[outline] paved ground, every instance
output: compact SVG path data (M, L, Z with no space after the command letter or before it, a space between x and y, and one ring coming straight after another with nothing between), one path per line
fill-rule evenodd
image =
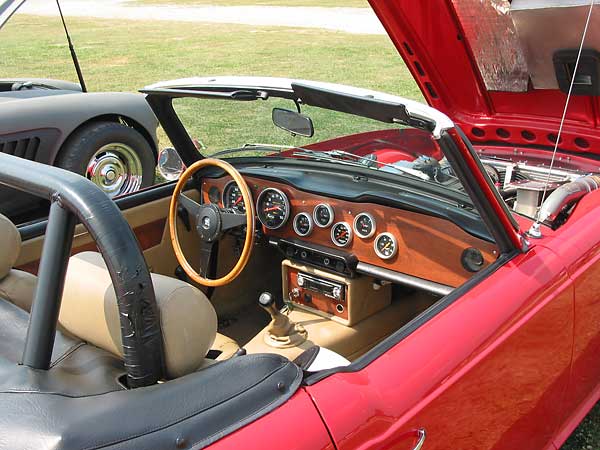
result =
M152 6L139 5L122 0L64 0L60 2L66 16L91 17L115 19L176 21L244 24L262 26L283 26L313 28L318 28L357 34L385 34L383 27L373 12L367 8L336 8L302 7L244 6ZM30 0L22 8L21 12L39 15L56 15L56 3L46 0Z

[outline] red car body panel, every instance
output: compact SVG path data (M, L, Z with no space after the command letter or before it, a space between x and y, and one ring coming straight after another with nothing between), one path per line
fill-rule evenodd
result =
M551 250L537 244L535 248L511 261L360 372L336 374L308 388L339 449L412 449L411 442L397 442L397 436L423 427L427 432L426 449L458 448L463 449L503 448L552 448L552 439L559 426L569 380L573 334L573 285L561 262Z
M290 400L269 414L234 432L213 444L210 448L216 450L256 450L275 449L298 450L334 450L335 448L325 427L309 396L304 389L300 389Z

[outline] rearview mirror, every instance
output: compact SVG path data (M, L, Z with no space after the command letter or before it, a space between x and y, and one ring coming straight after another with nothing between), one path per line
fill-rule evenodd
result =
M272 118L274 125L293 134L308 137L312 137L314 134L314 129L312 120L309 117L295 111L278 108L274 108L272 112Z
M173 181L178 179L186 167L175 149L171 147L166 147L159 152L157 168L160 175L167 181Z

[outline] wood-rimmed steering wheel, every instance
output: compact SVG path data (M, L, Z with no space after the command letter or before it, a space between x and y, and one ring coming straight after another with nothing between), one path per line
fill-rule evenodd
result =
M246 182L237 170L227 162L217 159L208 158L196 162L184 171L179 180L172 195L169 212L169 224L171 241L177 260L185 272L193 281L204 286L215 287L226 285L235 279L242 271L249 260L254 243L255 229L255 210L251 193ZM205 275L208 271L213 251L214 244L221 239L225 231L246 225L244 245L237 263L227 274L219 278L211 279L195 270L188 262L180 245L177 230L177 219L178 203L186 210L192 219L194 226L202 244L200 269ZM183 194L182 190L193 175L201 169L210 166L220 168L233 178L240 190L244 201L246 212L243 214L224 209L212 203L198 203Z

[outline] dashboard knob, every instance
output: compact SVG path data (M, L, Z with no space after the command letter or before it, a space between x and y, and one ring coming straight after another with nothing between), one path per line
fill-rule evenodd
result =
M303 285L304 287L304 281L305 283L304 276L303 278L300 274L297 278L297 282L298 286L302 287Z
M332 293L333 297L338 300L340 299L341 295L341 289L337 286L333 288Z

